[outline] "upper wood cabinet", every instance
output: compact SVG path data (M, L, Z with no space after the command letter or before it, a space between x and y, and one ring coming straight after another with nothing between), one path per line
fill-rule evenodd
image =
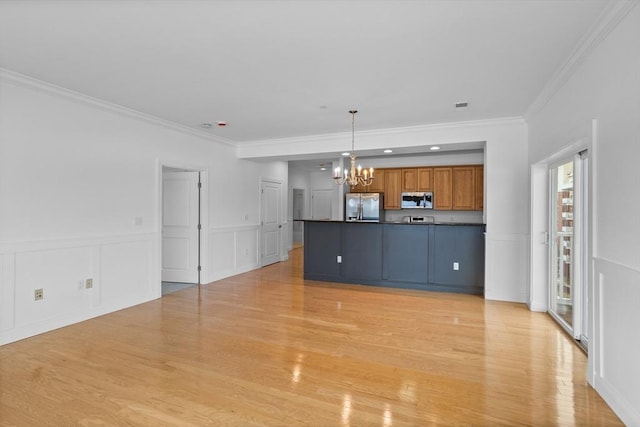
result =
M374 169L374 179L371 185L364 191L371 192L385 192L385 169Z
M384 209L400 209L402 186L402 169L384 169Z
M484 192L484 170L483 165L470 165L466 166L434 167L424 167L388 169L376 169L374 173L375 179L369 187L356 186L351 188L350 192L384 192L384 209L401 209L401 193L405 191L433 191L433 205L435 210L483 210Z
M402 191L412 192L413 191L433 191L433 168L428 168L406 168L402 169Z
M475 196L476 188L475 184L476 166L457 166L452 168L452 173L453 203L452 210L475 210Z
M479 166L475 166L475 210L483 211L484 207L484 169L482 165L477 165Z
M452 195L452 181L453 167L435 167L433 170L433 203L434 209L445 210L453 210Z
M354 193L369 192L384 192L385 188L384 169L374 169L374 179L371 185L365 187L361 185L350 187L350 192Z

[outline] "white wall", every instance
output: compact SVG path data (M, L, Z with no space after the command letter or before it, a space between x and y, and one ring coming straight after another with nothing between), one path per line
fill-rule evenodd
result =
M640 341L636 338L640 326L640 192L637 187L640 182L640 76L640 7L637 2L623 2L621 8L634 7L624 18L600 43L594 42L565 82L538 108L529 115L530 164L534 165L582 138L591 142L593 208L590 213L593 223L592 247L593 279L590 289L592 315L589 357L589 381L627 425L640 425ZM592 133L592 119L597 125Z
M3 70L0 76L0 322L0 344L5 343L156 298L160 296L159 251L161 165L206 171L209 181L205 184L209 215L204 221L204 282L258 267L259 177L278 179L287 188L287 164L283 162L258 163L237 159L235 147L216 142L203 134L73 93ZM44 289L44 300L34 302L34 291L37 287ZM93 289L87 289L82 286L86 278L93 278ZM286 208L286 192L283 192L283 216ZM142 217L142 225L135 225L135 217Z

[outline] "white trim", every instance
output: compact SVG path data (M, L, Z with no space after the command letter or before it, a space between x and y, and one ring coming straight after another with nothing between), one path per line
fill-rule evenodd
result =
M57 249L61 249L120 243L150 240L156 238L156 233L128 233L126 234L119 234L100 236L53 238L44 240L16 242L4 242L0 243L0 255Z
M358 137L362 139L373 136L397 136L400 134L415 134L427 132L436 132L453 130L457 131L466 129L489 128L494 127L525 124L524 118L520 117L508 117L492 119L471 121L431 124L402 127L371 130L358 132ZM352 137L350 132L336 133L313 135L298 137L266 139L240 143L238 145L238 157L247 159L257 157L265 157L261 155L254 155L252 152L257 148L272 147L285 144L320 144L326 141L334 141ZM463 140L458 140L453 142L481 142L485 140L481 138L473 141ZM453 143L451 141L440 141L441 144ZM418 145L424 145L421 141Z
M78 92L21 74L4 68L0 68L0 78L17 85L31 89L34 89L66 98L73 101L85 104L128 117L136 119L176 131L195 136L210 141L233 147L237 147L236 143L230 140L217 136L206 133L197 129L151 115Z
M156 275L156 265L158 261L153 251L157 237L156 233L132 233L126 234L96 237L55 239L27 242L20 242L3 245L3 251L0 255L0 310L2 314L0 318L0 345L2 345L56 329L139 304L153 300L160 297L161 291L159 279ZM90 252L93 282L93 289L85 291L91 294L90 299L85 305L62 309L48 317L16 326L16 301L17 283L16 260L19 255L42 251L53 252L68 249L84 249ZM140 284L143 291L134 296L128 295L118 299L104 302L104 272L101 258L103 247L139 242L147 243L148 249L142 257L148 261L149 270L145 272L145 283Z
M528 108L523 116L527 119L538 113L555 95L573 75L586 58L591 54L608 35L640 1L637 0L630 0L626 1L610 1L591 28L582 38L569 56L555 72L544 88Z

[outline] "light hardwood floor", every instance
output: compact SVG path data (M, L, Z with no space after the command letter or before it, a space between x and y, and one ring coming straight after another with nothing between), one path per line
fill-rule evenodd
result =
M586 357L546 314L530 312L523 304L485 301L481 297L303 281L302 276L302 249L293 250L291 260L207 285L182 290L158 300L5 346L0 348L0 424L23 426L97 426L108 425L175 426L301 426L558 425L620 425L620 421L585 380Z

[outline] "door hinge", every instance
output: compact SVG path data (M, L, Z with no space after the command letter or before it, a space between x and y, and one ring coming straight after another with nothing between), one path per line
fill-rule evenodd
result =
M202 183L200 182L198 182L197 185L200 190L202 186Z
M202 227L201 224L198 224L197 229L200 230L201 230Z
M201 270L201 266L199 264L197 268L198 272L202 271Z

